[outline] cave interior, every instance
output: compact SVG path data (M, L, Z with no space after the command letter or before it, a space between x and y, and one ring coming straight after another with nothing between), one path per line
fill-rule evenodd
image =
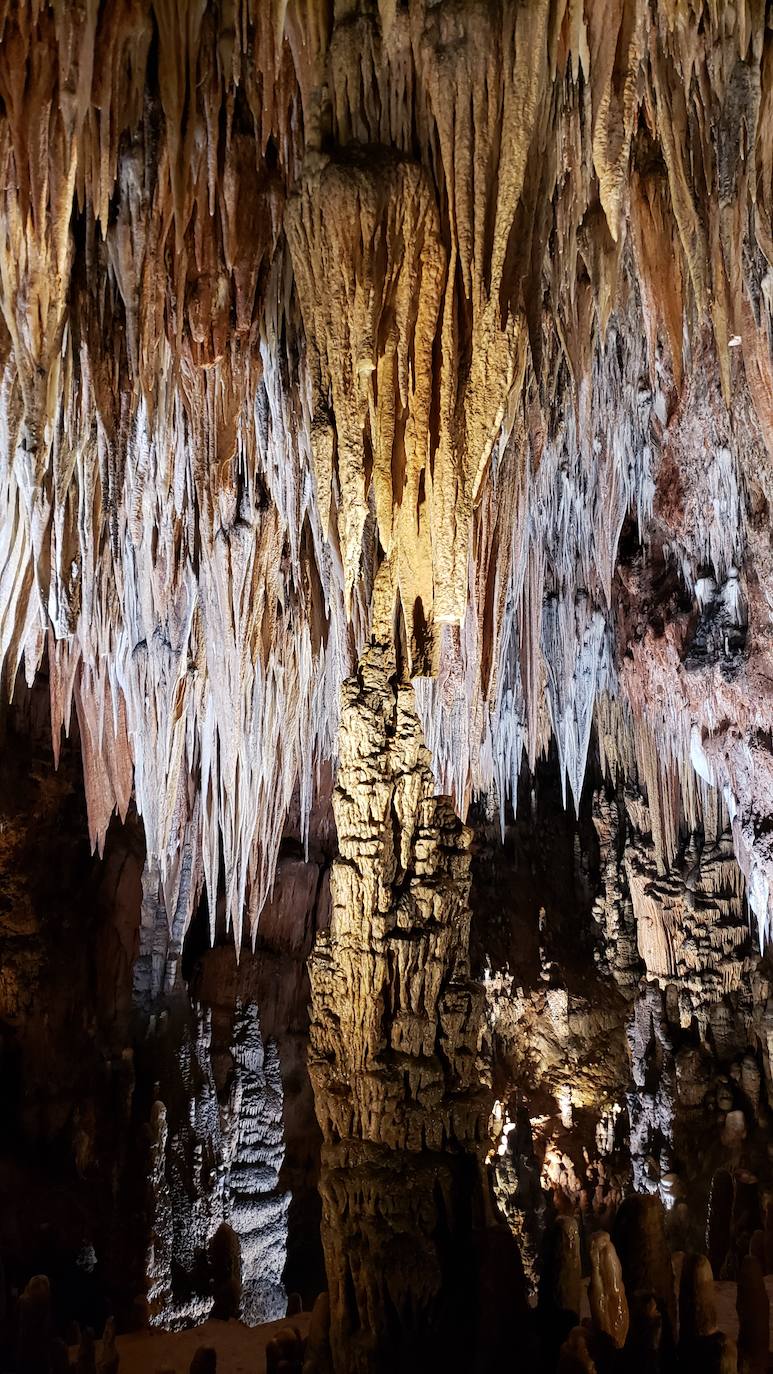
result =
M0 1374L765 1374L773 1368L773 525L773 6L770 0L0 0Z

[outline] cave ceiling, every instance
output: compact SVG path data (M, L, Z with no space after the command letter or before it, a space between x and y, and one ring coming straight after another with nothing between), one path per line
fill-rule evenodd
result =
M307 818L319 767L337 757L343 686L371 642L389 646L400 681L411 682L436 781L464 819L474 796L514 805L519 774L555 742L568 802L580 796L593 729L603 767L646 786L659 869L672 859L680 822L724 807L761 935L769 928L773 871L773 704L771 500L773 496L773 18L762 0L309 0L3 0L0 10L0 652L6 695L20 674L49 673L54 748L78 718L92 845L102 847L111 816L136 802L170 910L187 913L222 881L235 937L258 928L292 797Z

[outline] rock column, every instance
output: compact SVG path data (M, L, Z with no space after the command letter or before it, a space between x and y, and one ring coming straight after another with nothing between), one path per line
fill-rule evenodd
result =
M322 1164L323 1236L330 1295L330 1341L335 1374L452 1367L483 1368L484 1350L498 1349L497 1321L512 1328L522 1289L517 1251L508 1233L487 1226L481 1169L490 1099L479 1057L482 995L469 970L469 834L445 798L437 797L410 684L397 683L393 652L386 637L374 639L361 658L357 674L343 685L338 779L334 799L340 854L331 876L332 916L330 931L319 938L310 963L312 1002L310 1065L317 1113L324 1139ZM505 1288L500 1301L481 1304L479 1294L494 1273Z

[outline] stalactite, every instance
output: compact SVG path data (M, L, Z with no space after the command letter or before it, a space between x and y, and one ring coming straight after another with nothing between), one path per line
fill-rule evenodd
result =
M672 0L494 3L324 4L141 0L73 5L11 2L1 20L0 107L0 647L6 691L48 659L55 739L78 716L93 844L101 848L113 808L124 816L133 789L169 908L191 852L214 909L221 868L237 947L245 917L253 935L272 882L284 816L299 778L307 813L317 766L336 757L340 689L369 633L378 563L393 559L401 603L394 639L402 636L438 781L464 815L473 795L495 790L503 816L524 757L531 767L554 735L574 803L581 790L594 710L608 693L629 716L634 741L619 750L659 788L658 844L668 864L680 819L705 783L722 793L761 932L768 928L773 854L761 818L769 807L771 557L766 536L772 425L771 39L760 0L720 7L697 0L683 16ZM638 536L644 568L663 563L682 583L665 616L651 595L635 628L631 604L643 586L628 547Z

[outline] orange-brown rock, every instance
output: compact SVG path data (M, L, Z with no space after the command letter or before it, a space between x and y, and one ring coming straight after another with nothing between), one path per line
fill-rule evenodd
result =
M717 1329L717 1316L713 1274L708 1260L704 1255L686 1254L684 1258L681 1271L679 1289L679 1344L687 1351L700 1339L714 1334Z
M624 1200L618 1212L613 1229L613 1239L620 1261L626 1293L630 1302L635 1294L652 1293L655 1299L663 1326L663 1337L667 1345L675 1339L677 1326L676 1300L671 1257L665 1233L663 1206L657 1196L631 1195ZM649 1320L646 1305L640 1309L645 1325Z
M624 1347L628 1331L629 1315L621 1265L614 1246L608 1233L602 1231L594 1234L590 1241L590 1278L588 1295L591 1315L595 1329L617 1350Z
M464 1302L464 1286L476 1268L492 1277L476 1238L488 1224L481 1172L489 1099L479 1056L483 991L469 979L469 836L446 799L437 797L410 687L394 682L394 663L388 644L374 639L362 657L356 677L344 683L340 763L333 801L341 854L331 872L332 917L329 932L319 935L311 961L312 1009L309 1063L322 1139L323 1240L329 1283L331 1349L336 1370L362 1371L458 1358L465 1349L472 1369L476 1351L492 1334L476 1331L478 1305ZM499 1264L499 1283L510 1296L491 1319L513 1325L518 1314L520 1267L512 1240L505 1231L505 1260Z

